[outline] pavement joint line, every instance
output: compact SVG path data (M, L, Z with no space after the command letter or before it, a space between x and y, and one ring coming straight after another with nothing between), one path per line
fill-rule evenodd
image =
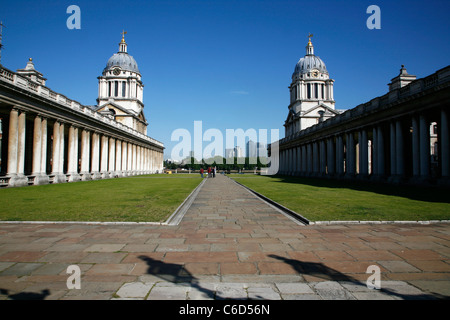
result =
M229 177L225 176L229 179L241 186L245 189L251 194L252 194L257 198L261 200L267 204L281 213L285 216L293 221L298 224L304 226L309 224L310 222L309 220L297 213L272 200L272 199L268 198L261 194L246 186Z

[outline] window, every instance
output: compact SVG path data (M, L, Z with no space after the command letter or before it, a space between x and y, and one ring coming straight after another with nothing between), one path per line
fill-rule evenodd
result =
M118 81L114 81L115 85L115 92L114 96L117 97L118 95Z
M111 88L111 82L108 82L108 96L110 97L112 95Z
M324 84L321 84L321 93L322 99L325 99L324 88Z
M314 83L314 90L315 98L318 99L318 84L316 83Z
M126 95L126 82L123 81L122 84L122 97L125 97Z
M309 84L307 84L307 99L310 99L311 97L311 85Z

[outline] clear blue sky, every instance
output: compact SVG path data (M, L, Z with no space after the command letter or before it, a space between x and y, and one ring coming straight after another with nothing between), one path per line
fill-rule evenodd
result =
M194 120L203 120L203 129L216 128L225 133L225 129L280 129L280 137L284 137L284 122L288 110L291 75L298 60L304 56L308 33L313 33L314 53L324 60L331 77L335 80L334 93L337 109L349 109L387 92L387 85L404 63L410 74L424 77L448 65L450 59L449 20L450 0L410 1L353 0L283 1L230 0L222 1L162 1L24 1L3 1L0 10L0 18L6 26L3 33L2 65L13 70L25 67L28 58L32 57L37 70L43 73L50 88L85 105L95 105L98 92L97 80L111 55L117 52L122 30L127 30L128 52L136 59L144 82L145 114L149 123L148 135L166 144L166 158L176 143L170 141L172 132L179 127L193 132ZM67 7L73 3L81 8L81 30L70 30L66 27ZM381 8L381 30L370 30L366 27L367 7L373 3Z

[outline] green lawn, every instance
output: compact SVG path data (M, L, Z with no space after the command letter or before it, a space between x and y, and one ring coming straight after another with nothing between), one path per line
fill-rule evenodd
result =
M387 185L377 185L366 183L362 183L316 179L279 176L274 177L250 175L229 175L234 179L242 184L296 212L311 221L350 220L369 221L390 221L394 220L409 221L434 220L450 220L450 189L445 189L414 187L403 187Z
M152 222L163 222L168 218L201 181L200 177L196 175L165 175L161 174L112 179L60 184L0 189L0 220L7 221L113 221Z

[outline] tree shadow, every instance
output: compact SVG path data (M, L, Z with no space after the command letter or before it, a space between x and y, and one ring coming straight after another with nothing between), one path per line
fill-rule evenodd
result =
M290 266L300 274L305 274L330 281L343 282L348 282L354 285L360 286L363 288L367 289L366 283L364 283L348 275L344 274L321 263L311 262L305 262L287 258L271 254L269 257L282 261ZM436 293L428 294L424 293L419 295L409 294L402 294L394 291L388 288L384 288L381 281L381 289L373 289L391 296L399 297L404 300L427 300L450 299L450 297Z
M29 292L22 292L14 294L10 294L8 289L0 289L0 293L1 295L5 295L11 300L43 300L48 296L50 295L50 291L47 289L41 290L41 293Z
M175 283L189 283L191 287L195 288L199 291L205 294L206 298L215 299L215 292L206 288L204 288L199 284L199 280L195 277L187 270L185 269L183 265L177 264L167 263L157 260L151 258L147 256L142 255L137 257L146 263L148 267L146 274L153 275L165 281Z
M280 175L275 175L273 176L265 176L275 179L279 179L276 183L295 184L302 184L314 187L337 188L344 188L359 191L373 192L374 193L391 196L397 196L415 200L431 202L435 202L450 203L450 199L448 195L450 191L450 187L444 186L420 186L404 184L405 185L397 185L384 182L356 180L344 180L323 178L305 177L295 177Z

